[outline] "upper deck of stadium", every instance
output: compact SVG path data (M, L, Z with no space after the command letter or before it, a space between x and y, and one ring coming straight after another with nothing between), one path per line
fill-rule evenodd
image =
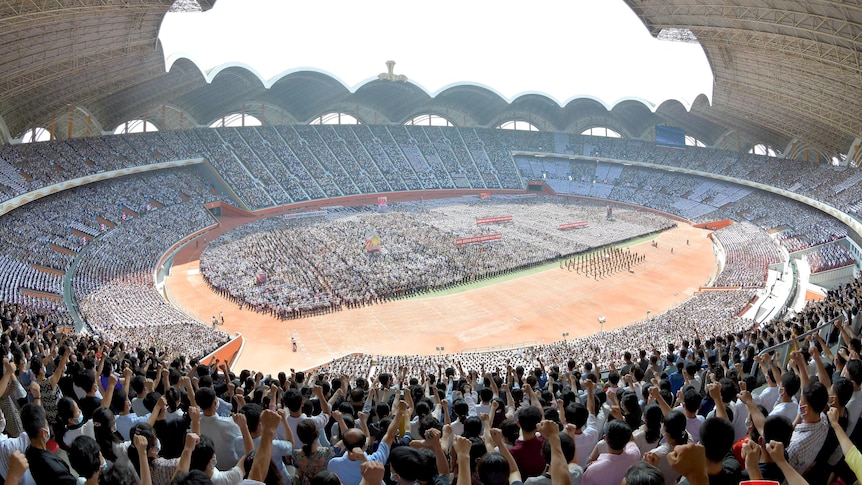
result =
M0 144L16 140L28 130L43 126L59 139L101 134L128 120L143 119L163 130L200 127L223 115L239 111L256 116L266 125L306 123L324 113L349 110L367 123L398 124L424 113L446 113L462 127L491 128L511 119L526 119L541 130L575 133L594 126L607 126L628 138L649 139L656 124L684 126L688 134L712 147L743 152L762 143L791 158L810 161L858 162L858 136L862 129L862 62L859 57L862 10L858 2L741 0L706 6L689 0L625 0L654 36L686 42L701 42L715 76L713 102L699 96L689 111L676 101L667 101L653 111L638 101L622 101L611 108L587 98L575 99L562 108L544 95L523 95L510 103L488 89L465 85L452 87L432 97L413 84L373 81L352 93L334 78L318 72L304 71L287 75L267 89L251 71L238 67L223 69L209 84L196 66L181 59L166 72L158 33L163 18L175 2L167 0L50 0L31 2L9 0L0 3ZM212 7L216 0L197 1L204 11Z

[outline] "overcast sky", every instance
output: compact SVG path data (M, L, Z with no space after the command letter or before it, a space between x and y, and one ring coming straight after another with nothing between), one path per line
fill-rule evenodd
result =
M189 57L207 74L225 63L244 63L257 71L266 84L286 72L310 69L325 72L342 81L351 92L386 70L385 60L396 60L395 71L433 95L454 84L465 83L487 86L510 101L525 92L545 93L562 105L575 97L592 96L611 106L622 99L641 98L655 106L668 99L677 99L688 107L700 93L712 98L712 74L700 45L654 40L633 12L620 0L539 0L535 2L439 0L424 2L401 0L342 0L312 1L272 0L219 0L211 11L200 13L167 13L160 34L165 53L167 69L179 57Z

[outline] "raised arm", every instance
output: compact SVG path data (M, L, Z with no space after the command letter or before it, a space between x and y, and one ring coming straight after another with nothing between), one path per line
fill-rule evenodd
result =
M383 439L382 442L386 443L390 448L395 438L396 433L400 426L407 408L407 403L404 401L400 401L394 405L397 410L395 416L391 422Z
M329 404L325 398L322 387L318 385L314 385L312 388L313 393L318 399L320 401L321 411L322 414L331 415L331 408Z
M493 428L491 431L492 438L494 443L498 448L499 453L505 458L509 466L509 485L513 484L517 482L521 482L521 475L517 464L515 460L504 443L501 430L497 428ZM560 462L566 465L565 458L562 458ZM563 485L555 481L554 480L553 485ZM557 434L557 439L559 444L559 438ZM565 475L568 477L568 470Z
M70 347L66 347L66 348L58 366L54 371L49 380L52 388L56 388L60 380L65 373L65 369L70 359L72 351Z
M539 424L539 429L544 440L549 443L551 451L550 472L552 485L571 485L571 480L568 469L567 462L562 449L559 434L559 429L556 423L548 420L544 420ZM512 482L510 476L510 483Z

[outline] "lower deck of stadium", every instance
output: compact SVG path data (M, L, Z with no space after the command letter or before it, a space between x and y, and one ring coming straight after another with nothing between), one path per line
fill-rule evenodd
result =
M716 263L709 231L683 224L631 246L632 251L646 255L646 263L598 280L557 267L493 284L472 288L453 294L400 300L300 319L282 320L246 309L242 310L234 303L210 291L200 272L199 258L208 241L250 220L224 217L218 229L186 244L175 256L171 275L166 280L168 290L177 302L200 321L209 322L213 316L223 312L225 331L243 333L245 346L235 366L265 372L275 372L289 368L310 368L349 353L364 353L374 355L434 355L441 346L446 354L483 349L517 347L558 341L564 337L571 339L620 328L677 306L690 297L714 275ZM290 352L292 338L297 344L297 352Z

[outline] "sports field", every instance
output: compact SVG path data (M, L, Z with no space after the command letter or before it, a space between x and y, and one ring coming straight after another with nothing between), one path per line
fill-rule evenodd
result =
M375 354L436 354L436 347L444 347L446 353L513 344L558 341L565 332L572 338L600 331L599 316L605 316L604 331L623 326L677 305L689 297L710 278L716 267L708 231L682 224L677 227L631 245L631 250L646 255L646 263L634 267L634 274L624 271L597 281L560 268L558 263L448 291L307 318L281 321L247 309L239 310L237 305L211 292L200 274L198 261L205 244L192 241L177 253L171 274L166 281L170 293L188 311L205 323L220 311L224 313L226 331L243 333L246 343L237 366L264 372L308 368L348 353L359 352ZM252 222L251 218L223 217L219 229L205 235L210 240L238 225ZM291 352L291 336L298 342L298 353Z

